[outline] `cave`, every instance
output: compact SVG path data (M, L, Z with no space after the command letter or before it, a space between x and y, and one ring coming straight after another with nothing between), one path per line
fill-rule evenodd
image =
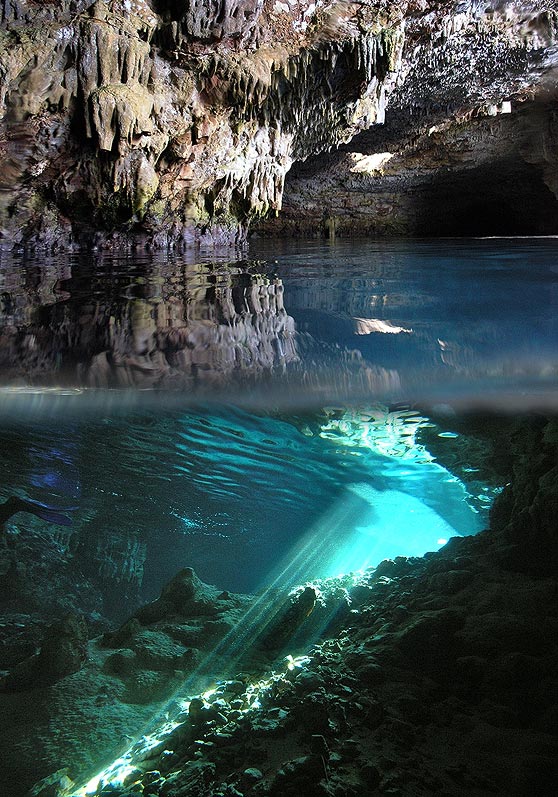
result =
M340 208L344 205L341 184L338 189L340 197L332 197L331 186L327 186L323 198L323 213L317 219L315 212L305 219L303 186L314 184L320 194L325 164L314 158L312 164L296 164L287 177L285 189L285 214L271 223L270 228L264 223L257 229L258 233L284 236L288 232L299 237L328 237L330 233L330 219L334 219L335 236L387 236L392 225L398 226L406 235L429 238L445 237L544 236L555 235L557 231L557 199L545 181L541 169L518 158L491 159L488 163L463 169L454 168L439 172L428 169L426 175L420 175L405 189L413 210L407 216L407 209L395 209L389 215L382 211L379 219L374 202L377 196L381 202L384 192L399 189L385 186L380 177L364 201L371 207L363 213L358 206L345 214Z
M421 208L415 234L430 237L442 236L451 237L525 236L552 235L556 233L556 199L544 181L540 170L525 163L509 160L502 160L465 171L435 177L431 184L417 191L417 203Z
M481 167L435 179L418 199L418 205L422 204L416 234L423 236L469 237L555 235L557 228L557 212L556 199L546 184L539 170L526 164L504 160Z
M531 2L293 1L2 0L0 27L0 797L463 797L552 795L558 779L558 415L557 126L558 6Z

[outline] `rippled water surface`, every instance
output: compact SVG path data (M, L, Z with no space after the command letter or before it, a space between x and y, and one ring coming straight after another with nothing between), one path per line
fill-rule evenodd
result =
M21 513L8 522L7 541L35 574L58 557L72 575L101 585L109 614L155 594L179 568L190 564L204 578L228 590L254 590L278 577L292 583L376 564L383 558L435 550L454 534L472 534L487 525L487 509L500 484L497 474L486 471L460 427L459 411L468 404L527 408L555 405L558 370L558 241L512 238L508 240L389 242L254 242L248 253L235 259L187 256L82 254L57 259L4 256L0 264L0 499L14 495L68 509L74 520L70 530Z
M486 524L486 509L495 491L481 482L470 481L468 488L436 461L420 440L426 433L451 449L459 443L458 435L440 429L412 410L389 411L379 405L356 409L335 409L297 416L265 412L256 414L233 408L199 408L195 411L133 412L104 416L44 417L41 423L18 420L5 425L1 432L0 481L4 497L14 494L62 507L76 507L72 530L40 524L29 527L28 515L18 515L9 532L17 546L30 546L40 555L73 554L90 565L90 576L106 575L127 589L131 580L150 598L181 566L193 566L201 577L230 590L254 590L286 568L285 578L293 583L377 564L383 557L420 554L439 548L450 536L476 533Z

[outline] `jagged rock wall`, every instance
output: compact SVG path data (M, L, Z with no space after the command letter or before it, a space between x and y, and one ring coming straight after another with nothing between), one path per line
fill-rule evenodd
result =
M417 235L548 233L558 230L555 97L552 80L556 66L556 12L554 4L508 3L415 3L406 17L406 38L399 75L390 99L384 125L371 128L335 153L297 164L287 179L282 216L261 226L265 234L338 235L348 234Z
M268 234L315 236L381 235L477 235L552 234L558 230L557 172L555 152L557 133L555 109L529 102L510 113L475 117L432 127L428 133L411 141L393 152L384 152L357 139L344 151L298 165L287 180L283 210L279 217L260 226L259 231Z
M281 209L285 176L292 165L340 146L364 130L350 151L365 156L390 152L402 178L386 184L384 193L394 201L371 202L357 225L359 232L415 232L423 222L405 219L427 188L435 196L437 176L452 168L438 158L436 142L469 136L470 150L497 161L503 158L488 142L494 114L517 110L526 99L553 103L553 71L556 67L557 14L554 0L541 7L533 2L440 2L367 0L363 3L254 0L183 0L113 0L49 2L3 0L0 36L0 149L4 164L0 181L0 223L4 245L65 246L76 242L109 245L223 244L243 240L249 223ZM324 160L331 202L325 194L329 230L336 223L336 198L348 178L345 154ZM544 141L543 180L553 193L558 181L554 166L554 129ZM368 185L361 163L357 203L382 190L383 171L373 167ZM265 231L295 228L289 217L307 210L296 181L288 187L292 196L287 228L270 224ZM324 225L322 207L306 213L318 232ZM552 206L552 196L539 192L538 204ZM483 133L471 120L484 118ZM350 204L341 217L353 214Z
M7 242L61 244L115 231L115 243L134 238L160 246L173 242L229 242L242 236L249 218L280 206L284 177L293 160L335 145L382 118L385 99L397 67L402 38L400 13L389 14L374 5L358 16L334 5L303 24L290 12L277 13L259 3L148 3L143 0L64 4L60 7L23 1L4 5L0 65L0 97L4 113L1 144L6 165L1 180L3 237ZM308 5L297 4L298 15Z
M224 38L233 37L237 39L249 40L259 19L263 5L263 0L181 0L154 0L153 7L162 17L165 23L165 33L181 45L187 44L192 38L204 41L218 41Z
M535 416L518 425L511 440L511 450L513 458L513 472L512 479L495 503L491 516L491 525L505 546L503 556L505 563L520 571L543 575L555 576L558 568L558 537L556 521L558 513L558 421L540 416Z

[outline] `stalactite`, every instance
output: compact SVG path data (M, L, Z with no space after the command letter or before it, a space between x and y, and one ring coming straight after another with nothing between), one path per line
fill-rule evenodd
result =
M98 229L124 243L138 237L154 246L235 241L253 218L281 208L284 177L293 162L336 148L362 130L384 122L386 109L395 105L405 124L428 130L427 117L472 112L461 100L484 80L493 80L494 98L481 86L474 107L498 107L516 92L525 91L552 62L557 25L554 11L488 7L471 2L462 3L458 14L445 7L428 14L415 7L394 8L323 3L311 12L311 4L264 9L261 0L65 0L61 3L3 0L0 39L0 102L6 114L0 136L7 167L2 177L1 225L15 245L44 240L55 246L78 232L91 241ZM445 89L433 91L436 79ZM17 202L23 194L34 201ZM33 210L48 207L50 215Z

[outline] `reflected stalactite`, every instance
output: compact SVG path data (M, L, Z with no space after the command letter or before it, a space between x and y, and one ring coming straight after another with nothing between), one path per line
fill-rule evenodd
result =
M25 284L2 293L2 369L10 384L73 385L100 388L175 388L193 390L206 385L222 386L286 367L297 360L294 322L284 307L282 281L233 267L216 271L211 266L196 265L170 269L144 269L144 276L131 276L121 270L115 278L110 274L83 279L77 278L57 282L50 298L36 288L31 292Z
M334 403L340 401L444 401L458 395L485 402L494 390L535 390L543 403L553 401L551 387L556 378L554 317L550 311L554 287L552 243L540 242L501 248L500 244L479 241L456 248L449 263L445 249L430 243L406 245L315 244L301 256L284 244L261 243L251 248L252 259L188 262L181 256L95 254L94 258L76 253L62 269L50 260L6 258L0 264L0 412L27 392L36 394L35 408L44 392L82 391L88 394L86 402L96 402L105 388L119 388L116 392L104 391L103 401L135 400L151 391L154 401L193 401L223 398L250 404ZM515 289L509 277L515 273L522 288Z

